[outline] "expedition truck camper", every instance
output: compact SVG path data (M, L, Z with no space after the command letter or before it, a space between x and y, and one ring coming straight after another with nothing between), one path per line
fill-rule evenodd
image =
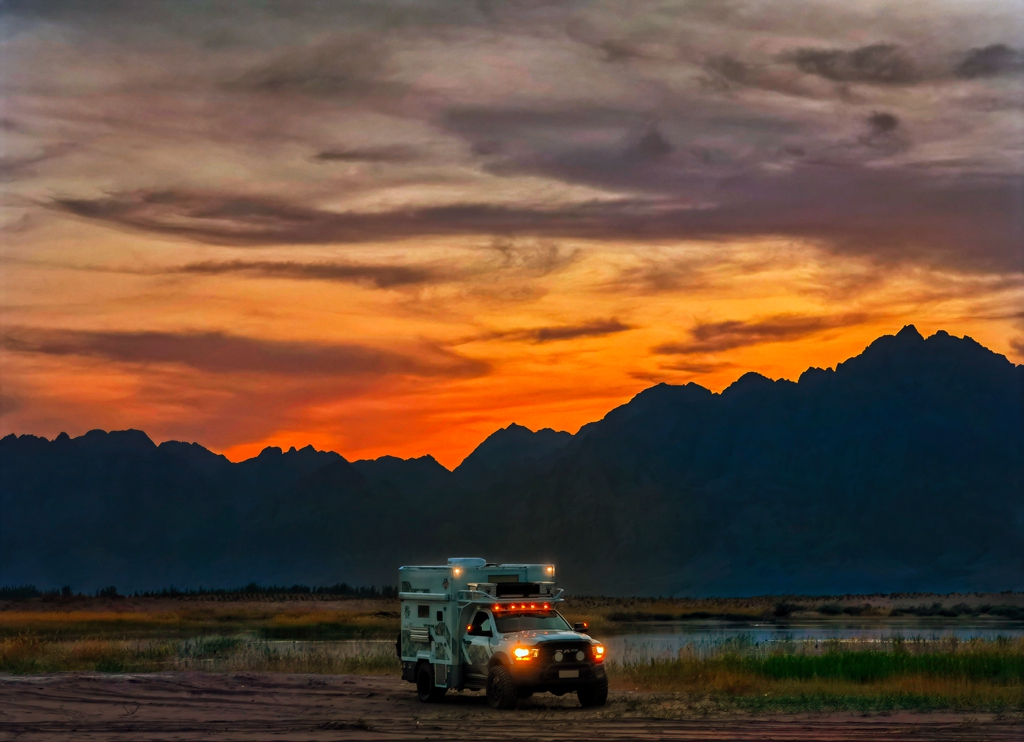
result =
M513 708L517 700L544 691L560 695L575 691L582 706L604 705L608 689L604 665L604 645L590 637L585 623L570 625L554 608L563 601L563 589L556 589L554 564L496 564L477 558L451 558L445 566L408 566L399 568L401 630L396 649L402 661L402 679L415 683L421 702L439 701L448 690L486 690L488 702L494 708Z

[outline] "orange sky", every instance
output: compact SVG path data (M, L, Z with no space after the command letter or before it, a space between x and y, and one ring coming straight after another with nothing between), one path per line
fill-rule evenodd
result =
M1012 2L972 9L939 2L923 17L906 5L882 3L873 13L834 3L751 4L745 13L709 13L691 4L638 12L616 3L546 10L510 5L491 14L425 3L399 17L385 9L296 4L267 9L145 5L125 13L61 6L8 10L0 54L4 87L0 275L4 341L0 365L0 429L42 435L135 427L156 439L195 440L238 461L270 445L333 449L350 458L432 455L452 468L488 434L511 423L575 431L654 383L698 383L718 392L746 371L795 379L808 366L832 366L906 324L971 337L1018 363L1024 361L1024 269L1021 200L1024 143L1021 24Z

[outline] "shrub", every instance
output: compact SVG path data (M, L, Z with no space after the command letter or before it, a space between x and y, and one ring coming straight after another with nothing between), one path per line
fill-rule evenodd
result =
M775 604L774 616L779 617L786 617L795 612L802 610L802 606L798 604L781 601Z

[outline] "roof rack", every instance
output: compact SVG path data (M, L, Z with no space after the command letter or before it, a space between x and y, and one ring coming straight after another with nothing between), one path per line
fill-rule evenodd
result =
M462 606L473 604L502 605L507 605L528 602L521 597L497 597L486 592L478 590L462 590L457 592L457 601ZM543 596L534 598L532 602L538 602L551 604L565 602L564 595L564 589L559 589L557 593L549 597Z

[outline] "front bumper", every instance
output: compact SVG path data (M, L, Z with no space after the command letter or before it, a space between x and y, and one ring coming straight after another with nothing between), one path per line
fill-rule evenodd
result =
M535 660L528 662L516 662L512 668L513 678L518 686L529 687L539 686L550 687L572 687L595 681L605 676L605 669L602 663L581 662L563 663L547 662L539 663Z

